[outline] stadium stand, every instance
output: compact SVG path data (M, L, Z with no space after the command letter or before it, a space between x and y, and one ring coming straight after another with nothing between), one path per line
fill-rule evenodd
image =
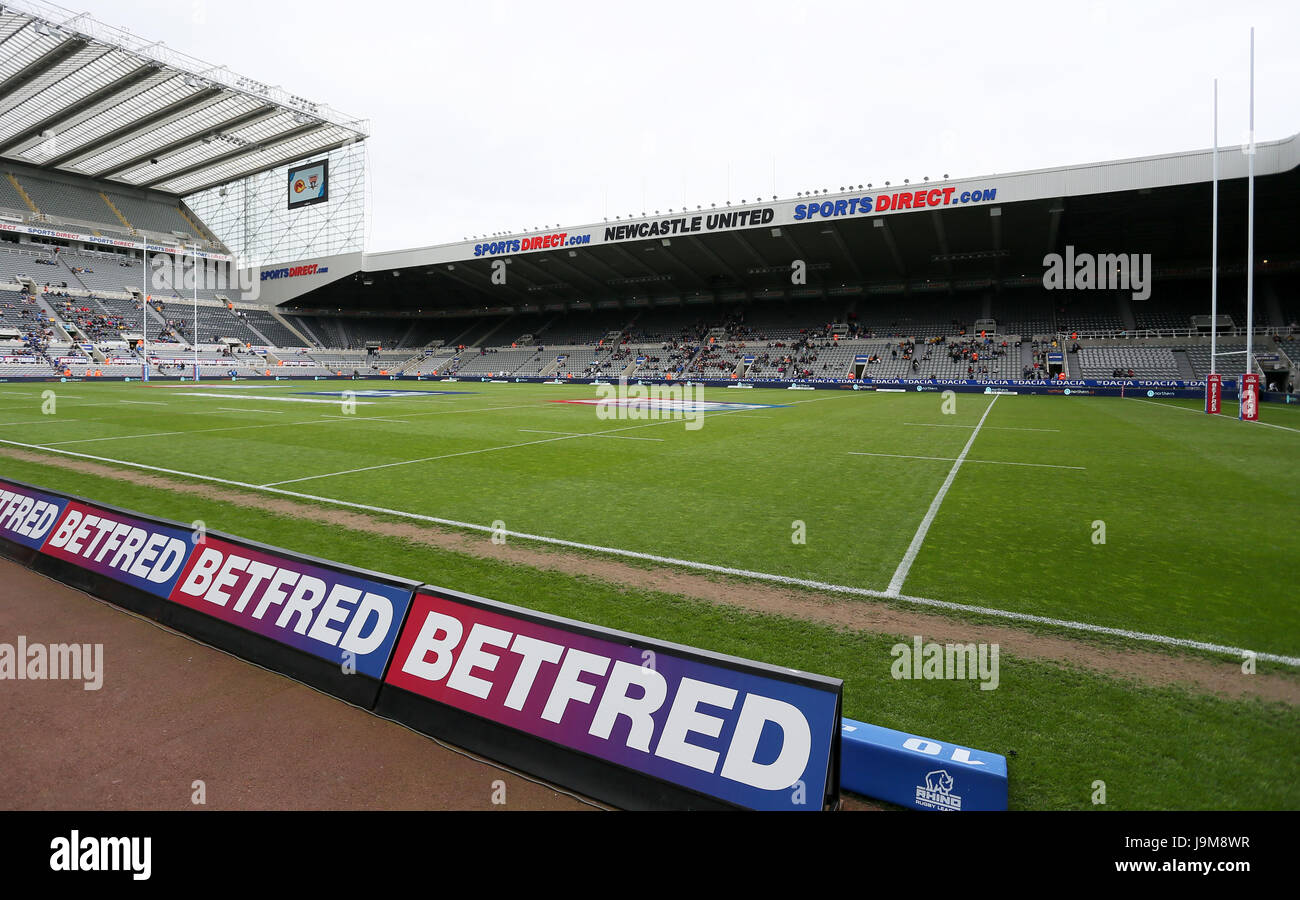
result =
M42 215L56 217L70 223L82 223L92 226L118 221L100 194L88 187L69 183L63 180L48 178L26 172L9 172L13 179L31 200Z
M1055 314L1057 332L1068 335L1073 333L1084 334L1110 334L1124 331L1127 327L1121 316L1116 297L1108 293L1102 292L1071 299L1063 303L1058 302Z
M991 307L992 318L997 322L997 333L1019 335L1025 339L1055 333L1056 329L1053 304L1046 293L1027 295L1015 293L995 298Z
M409 323L396 319L372 318L351 318L347 324L347 334L353 348L363 349L371 342L376 342L383 347L392 347L397 346L401 338L409 329Z
M304 346L304 341L296 336L269 312L265 310L249 308L238 309L247 325L257 333L266 337L271 346L288 348Z
M134 198L117 192L105 192L108 199L116 209L120 211L136 230L143 230L165 235L187 236L193 239L201 239L202 236L194 233L194 227L182 217L177 207L161 202L152 202Z
M457 374L468 375L494 375L502 377L515 374L519 370L537 359L541 354L537 348L520 349L507 347L505 348L482 348L477 352L466 352L461 354L461 362L457 369Z
M224 338L260 348L292 348L283 354L285 366L301 376L345 372L492 376L640 378L842 378L854 372L856 359L864 357L863 376L993 379L1044 376L1048 350L1066 350L1079 338L1081 352L1066 354L1070 376L1107 378L1132 369L1135 377L1200 378L1208 371L1208 343L1195 330L1205 311L1204 283L1161 282L1146 302L1103 293L1068 298L1031 289L942 297L925 294L906 307L871 296L851 300L815 299L520 313L509 316L451 317L297 314L284 319L302 333L297 336L267 309L241 303L231 308L218 290L199 290L198 342L216 345ZM123 253L44 245L0 243L0 284L34 283L55 315L11 290L2 296L44 321L38 339L59 355L76 356L64 347L73 341L114 342L139 331L144 313L136 299L142 277L139 261ZM151 343L189 342L194 326L194 299L176 291L154 291L148 332ZM1256 304L1256 326L1263 331L1266 318L1276 330L1298 306L1293 282L1281 278L1269 282ZM1240 328L1221 331L1221 348L1240 344ZM264 370L263 361L235 357L235 369ZM1289 363L1300 356L1295 340L1277 345ZM63 210L88 198L74 189L62 196ZM0 322L2 328L25 311L12 305ZM1222 310L1238 311L1240 298L1224 296ZM7 355L39 356L10 342ZM373 341L385 349L380 355L366 355L365 346ZM232 366L225 358L209 361L214 372ZM418 351L439 342L446 347L426 355ZM1233 371L1232 357L1224 357L1218 369ZM974 329L988 325L992 332L982 338Z
M435 342L445 342L450 339L445 326L447 320L415 319L412 323L409 331L403 340L403 346L415 348L423 348Z
M121 187L72 176L65 173L54 174L23 168L0 170L0 210L22 218L30 218L46 224L55 222L89 228L97 236L137 241L143 233L167 241L193 240L212 248L225 249L177 199L154 192L129 193Z
M133 289L140 290L142 286L142 276L140 264L136 261L113 254L94 255L65 252L58 253L59 263L82 286L91 291L101 293L128 293Z
M1187 329L1191 327L1192 307L1182 299L1171 295L1165 295L1158 297L1154 296L1143 302L1134 302L1132 306L1137 330L1164 330Z
M1180 372L1172 348L1135 346L1131 347L1115 347L1081 348L1077 355L1079 360L1079 371L1071 374L1084 378L1102 378L1123 377L1131 370L1137 377L1170 378L1180 378Z
M215 299L201 299L196 307L194 301L179 297L164 298L154 295L155 308L161 307L162 314L173 328L188 340L194 330L195 314L197 308L197 338L200 343L219 343L221 338L233 338L244 344L262 346L268 342L252 330L240 310L231 310Z
M305 326L307 334L314 335L322 347L341 349L352 349L353 344L346 331L342 319L334 317L296 316L288 319L301 329Z
M553 315L520 321L517 328L512 322L511 330L518 333L511 341L533 333L533 342L565 346L597 343L611 333L623 333L633 318L633 313L626 311L598 310L586 313L575 312L560 316ZM532 322L543 321L543 327L533 329Z

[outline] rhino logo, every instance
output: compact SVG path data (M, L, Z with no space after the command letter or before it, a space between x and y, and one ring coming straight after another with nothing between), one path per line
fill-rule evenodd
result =
M947 794L950 793L954 785L954 781L951 775L945 770L938 770L927 773L925 777L926 790Z

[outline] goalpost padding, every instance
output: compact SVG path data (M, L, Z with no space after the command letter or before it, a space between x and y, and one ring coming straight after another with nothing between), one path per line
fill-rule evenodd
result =
M991 810L1002 811L1008 809L1008 770L1005 756L922 737L846 718L841 720L841 787L856 793L915 809L950 811Z

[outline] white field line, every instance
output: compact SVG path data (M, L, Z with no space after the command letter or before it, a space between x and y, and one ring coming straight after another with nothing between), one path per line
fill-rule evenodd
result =
M1142 402L1168 409L1172 409L1196 413L1204 415L1208 418L1214 418L1229 421L1240 421L1237 417L1225 415L1209 415L1200 409L1163 403L1156 401L1139 398L1127 398L1138 402ZM1253 424L1279 429L1296 433L1300 433L1300 429L1255 420Z
M51 442L51 444L59 445L109 441L125 439L148 438L167 436L172 436L189 433L189 432L180 431L168 432L137 434L103 437L91 439L78 439L72 440Z
M179 432L132 434L71 441L53 442L59 444L93 442L134 438L142 438L183 434L193 434L277 427L291 427L301 425L310 425L333 424L337 419L350 420L376 418L363 416L332 416L326 415L322 418L289 422L196 429ZM440 411L405 414L410 416L421 415L441 415L485 411L481 409L470 409L466 410ZM81 419L71 421L105 421L102 419ZM283 414L280 412L272 412L268 410L253 410L275 414ZM502 407L499 409L527 408L526 407ZM106 405L104 404L82 404L78 409L88 405ZM191 414L201 414L202 411L190 411ZM216 396L210 394L201 396Z
M570 434L563 436L476 449L395 462L362 467L262 484L258 487L270 487L363 472L466 456L574 439L578 437L586 437L610 434L616 432L681 422L680 419L671 418L645 424L630 426L599 432ZM718 415L725 413L714 413Z
M324 414L324 418L330 419L356 421L372 421L395 422L401 424L413 424L398 416L413 416L434 415L463 412L471 412L475 410L458 410L456 411L440 411L429 413L415 413L405 414L395 413L390 416L357 414L343 415Z
M517 429L521 432L528 433L535 433L559 435L602 437L613 439L631 440L638 441L663 442L663 439L642 438L629 436L604 434L599 432L593 433L570 432L528 429Z
M210 390L218 388L225 389L252 390L287 390L297 388L297 384L264 384L256 385L244 382L230 382L222 380L215 382L204 382L197 384L190 382L171 383L163 382L151 383L148 390L153 390L177 392L199 388ZM235 388L227 388L231 384L236 384Z
M1086 470L1086 467L1051 464L1041 464L1021 462L987 460L973 459L965 459L964 462L975 464L990 464L1032 467L1041 467L1078 470ZM920 456L868 452L864 451L847 451L848 455L856 455L893 458L956 462L959 458Z
M30 392L7 390L0 390L0 395L11 396L25 397L34 399L39 398L40 394L47 390L54 389L46 387L37 393L34 388ZM80 395L69 395L63 394L64 397L73 397L76 399L82 399ZM52 382L44 384L54 384Z
M914 561L923 543L933 520L955 477L999 396L995 394L986 408L979 421L959 455L955 460L945 480L936 494L912 539L889 584L886 593L892 595L898 595Z
M165 402L157 401L118 400L118 404L147 405L169 405Z
M225 411L250 412L260 414L264 414L281 415L286 413L283 411L247 408L235 408L217 407L216 410Z
M121 435L96 438L54 442L50 445L56 444L79 443L138 438L219 432L277 427L289 427L301 425L310 425L331 424L330 420L313 419L304 421L220 427L173 432ZM83 422L92 420L82 419Z
M37 424L62 424L80 422L105 421L102 419L80 419L50 415L41 420L36 420L17 422L10 422L0 423L0 426L34 425Z
M345 402L344 398L334 399L299 397L292 397L206 392L177 392L172 396L200 397L211 398L300 403L319 404L326 404L338 406ZM374 401L353 399L346 402L362 405L371 405Z
M481 525L221 478L4 439L0 438L2 444L172 475L380 514L491 534L495 533L530 541L692 569L875 599L886 599L935 608L1053 626L1071 630L1116 636L1132 640L1242 657L1249 655L1257 659L1300 668L1300 657L1261 652L1231 646L998 609L873 590L729 567L521 532L505 531Z
M30 409L33 405L37 405L43 402L42 395L33 394L28 398L30 402L26 403L8 406L0 406L0 411L16 410L21 409ZM56 400L76 399L80 398L73 398L69 395L57 394Z
M774 405L781 406L788 406L814 402L818 402L831 399L837 399L844 396L853 396L848 392L826 397L813 398L795 401L789 401L785 403ZM742 402L740 401L719 401L722 402Z
M359 415L337 416L326 414L326 418L370 421L374 420L383 421L396 421L400 423L406 418L418 416L447 415L492 411L530 408L542 410L547 409L562 409L561 405L544 402L543 403L496 407L478 407L444 411L435 411L404 413L394 413L387 415Z
M1300 429L1292 428L1287 426L1283 426L1258 420L1255 420L1253 424L1284 430L1296 433L1300 433Z
M1059 432L1059 429L1050 429L1023 427L1001 426L988 426L988 430L1006 430L1040 432ZM956 424L922 423L905 422L901 424L908 426L931 427L965 428L967 429L977 427L972 425Z
M1145 403L1168 409L1173 409L1207 415L1207 418L1226 418L1223 416L1210 416L1199 409L1177 405L1169 404L1156 401L1133 397L1126 398L1136 402Z

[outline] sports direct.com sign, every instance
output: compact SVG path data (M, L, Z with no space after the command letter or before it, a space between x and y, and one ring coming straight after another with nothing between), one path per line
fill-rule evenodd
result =
M567 778L609 796L647 798L650 805L722 805L758 809L821 809L838 798L842 682L618 632L346 566L12 482L0 481L0 553L239 655L365 707L404 722L436 736L452 714L472 720L479 747L510 752L531 740L530 749L516 760L563 784ZM644 786L628 793L629 778Z

